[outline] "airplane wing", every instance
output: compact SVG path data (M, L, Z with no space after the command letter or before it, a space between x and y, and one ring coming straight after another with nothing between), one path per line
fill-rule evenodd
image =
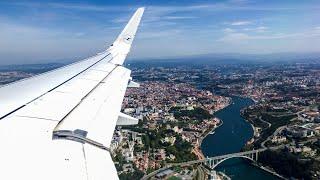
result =
M131 71L122 66L129 51L145 8L139 8L132 17L129 22L113 44L107 50L87 59L34 77L9 84L0 88L0 179L73 179L82 180L118 179L117 172L111 158L110 151L110 145L116 124L135 124L137 120L119 112L126 88L132 83L130 77Z

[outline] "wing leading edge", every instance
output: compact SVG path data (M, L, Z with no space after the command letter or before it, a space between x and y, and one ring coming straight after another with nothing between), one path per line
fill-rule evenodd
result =
M121 103L130 78L131 71L122 65L130 49L143 13L144 8L139 8L132 17L129 22L113 44L105 51L87 59L53 71L1 87L0 92L0 141L1 145L0 152L0 168L5 170L0 175L0 179L117 179L117 173L113 164L109 151L112 135L118 119L120 113Z

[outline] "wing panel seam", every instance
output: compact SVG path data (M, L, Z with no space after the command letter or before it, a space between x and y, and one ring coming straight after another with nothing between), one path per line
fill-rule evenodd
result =
M110 55L112 54L110 53L108 54L93 64L86 68L82 71L73 76L62 83L51 89L45 93L37 97L23 105L17 108L1 117L0 116L0 120L1 120L6 117L13 113L22 108L28 104L40 98L50 92L56 89L67 82L76 77L79 75L92 67L103 60Z

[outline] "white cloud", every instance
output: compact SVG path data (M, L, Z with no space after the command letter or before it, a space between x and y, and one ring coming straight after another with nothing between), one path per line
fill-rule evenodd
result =
M86 33L82 32L78 32L74 34L76 37L81 37L86 35Z
M179 5L165 6L161 5L149 6L145 6L149 9L155 13L164 12L179 12L202 11L206 10L209 11L230 11L239 10L244 11L249 10L258 11L256 10L267 11L272 11L295 10L303 9L314 10L319 10L320 7L316 6L307 6L303 7L289 6L285 6L281 7L277 6L261 6L250 4L248 4L249 0L232 0L222 3L213 3L194 5L183 5L177 6ZM98 5L91 3L47 3L20 1L22 2L12 2L0 2L0 4L5 5L10 5L27 7L34 8L46 8L65 9L83 11L87 11L108 12L122 11L129 12L141 6L133 5L124 6L108 5Z
M248 25L253 23L250 21L236 21L231 23L230 24L230 25L237 26Z
M308 30L308 31L292 33L288 33L284 34L282 33L266 35L252 35L245 33L235 33L237 32L232 33L228 33L224 36L221 38L217 40L217 42L234 43L243 42L241 41L258 40L263 40L282 39L295 39L304 38L319 37L320 35L320 31L310 30Z
M247 0L231 0L228 2L238 4L246 3L250 2Z
M164 18L164 19L173 20L188 19L194 19L198 17L192 16L167 16L165 17Z
M262 26L258 27L255 29L255 31L260 33L265 32L268 30L268 27Z
M255 29L260 30L265 30L269 28L264 26L260 26Z
M112 20L111 21L111 22L116 23L122 23L120 24L127 22L128 20L129 19L124 17L122 18L116 18Z
M269 50L277 46L279 41L269 41L265 43L259 40L278 39L284 39L282 44L291 45L288 41L305 38L305 43L318 38L311 38L309 37L320 36L320 26L316 24L306 32L296 33L272 34L272 32L278 32L275 21L271 32L267 26L262 26L266 21L260 22L252 16L247 18L238 16L237 11L257 10L268 11L268 14L262 14L269 17L269 11L282 11L296 9L303 9L307 7L284 7L272 6L264 7L252 4L230 4L240 2L243 0L229 0L231 2L194 5L164 6L153 6L147 7L142 22L135 44L132 49L139 53L131 52L135 58L147 55L151 57L175 54L183 56L189 53L201 53L203 50L208 52L225 50L231 52L243 48L249 49L258 46L264 46L264 49ZM136 7L132 6L100 6L92 4L83 4L51 3L47 4L39 3L20 3L20 5L33 10L22 17L18 18L2 17L8 19L9 23L20 26L13 26L9 28L6 26L1 26L0 41L0 54L7 54L11 61L13 56L16 55L15 59L35 59L72 57L79 54L84 55L90 52L95 52L99 48L104 48L108 41L112 42L129 19ZM53 14L55 19L48 21L42 17L49 13ZM237 17L234 22L229 19L225 19L223 13L228 13L230 16ZM229 44L224 45L214 42L216 38L220 42L228 42ZM199 17L199 22L196 27L192 20ZM290 50L290 46L284 46L279 49L286 50ZM247 42L246 46L236 44L236 42ZM190 20L191 23L185 23L181 20ZM220 13L223 17L216 17ZM5 5L1 1L0 6ZM287 25L291 28L291 23ZM304 45L298 43L300 47ZM291 31L296 30L292 27Z
M113 36L107 37L87 36L85 32L65 32L62 30L38 27L39 26L34 26L18 24L14 24L9 22L0 22L1 31L0 36L1 41L0 42L0 64L5 64L9 63L16 64L16 63L23 64L27 59L29 63L41 63L59 59L69 60L71 59L75 60L79 59L73 57L86 57L102 50L106 46L106 42L111 43L114 37ZM86 38L82 38L82 36L86 36ZM73 47L71 48L65 48L67 47Z
M47 3L27 2L13 2L11 3L7 3L10 5L20 6L34 8L41 8L46 7L46 8L65 9L71 10L86 11L98 11L96 12L103 11L130 11L137 8L138 7L129 7L123 8L123 6L104 6L91 4L77 3Z
M244 40L246 40L250 39L250 36L246 35L248 34L242 33L230 33L221 38L216 41L221 42L236 42Z
M245 28L241 30L246 31L258 32L259 33L266 32L269 28L265 26L258 26L260 27L250 28Z
M142 32L141 35L138 36L139 39L153 39L163 37L174 37L182 32L180 31L182 30L176 29L172 29L174 30L168 30L160 31L150 30Z
M230 28L226 28L222 30L224 31L222 32L229 33L235 32L235 30Z

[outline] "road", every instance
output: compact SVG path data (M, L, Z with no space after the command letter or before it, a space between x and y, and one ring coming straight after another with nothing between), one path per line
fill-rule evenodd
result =
M171 163L164 166L164 167L150 173L151 174L145 175L142 179L142 180L146 180L154 176L158 173L167 169L171 168L175 166L187 166L195 164L203 163L209 160L209 159L214 160L219 160L227 158L238 157L239 157L252 153L261 152L265 151L269 149L272 150L276 150L284 147L289 144L282 144L282 145L265 148L258 149L256 150L241 152L228 154L217 156L211 157L204 159L190 161L186 162L178 163ZM305 141L299 142L302 143L314 142L318 139L314 138L316 139L310 139Z
M268 126L269 129L271 125L272 124L262 119L262 116L259 116L259 120L267 124Z
M267 148L265 145L266 142L270 140L272 140L270 139L280 133L283 129L287 127L287 125L283 126L281 126L274 131L274 133L261 143L261 147L263 148Z
M165 170L170 168L174 166L187 166L195 164L202 163L206 162L208 159L214 160L225 159L223 158L238 157L243 156L252 153L261 152L266 150L269 149L274 149L272 150L278 149L284 146L282 144L281 146L277 146L268 148L263 148L255 150L243 152L234 153L217 156L212 157L204 159L190 161L186 162L178 163L172 163L165 165L165 167L159 169L149 174L144 176L142 179L142 180L146 180L154 176L158 173Z
M195 179L200 180L205 180L205 173L203 168L201 165L197 167L197 171L198 175L197 173L197 178Z

